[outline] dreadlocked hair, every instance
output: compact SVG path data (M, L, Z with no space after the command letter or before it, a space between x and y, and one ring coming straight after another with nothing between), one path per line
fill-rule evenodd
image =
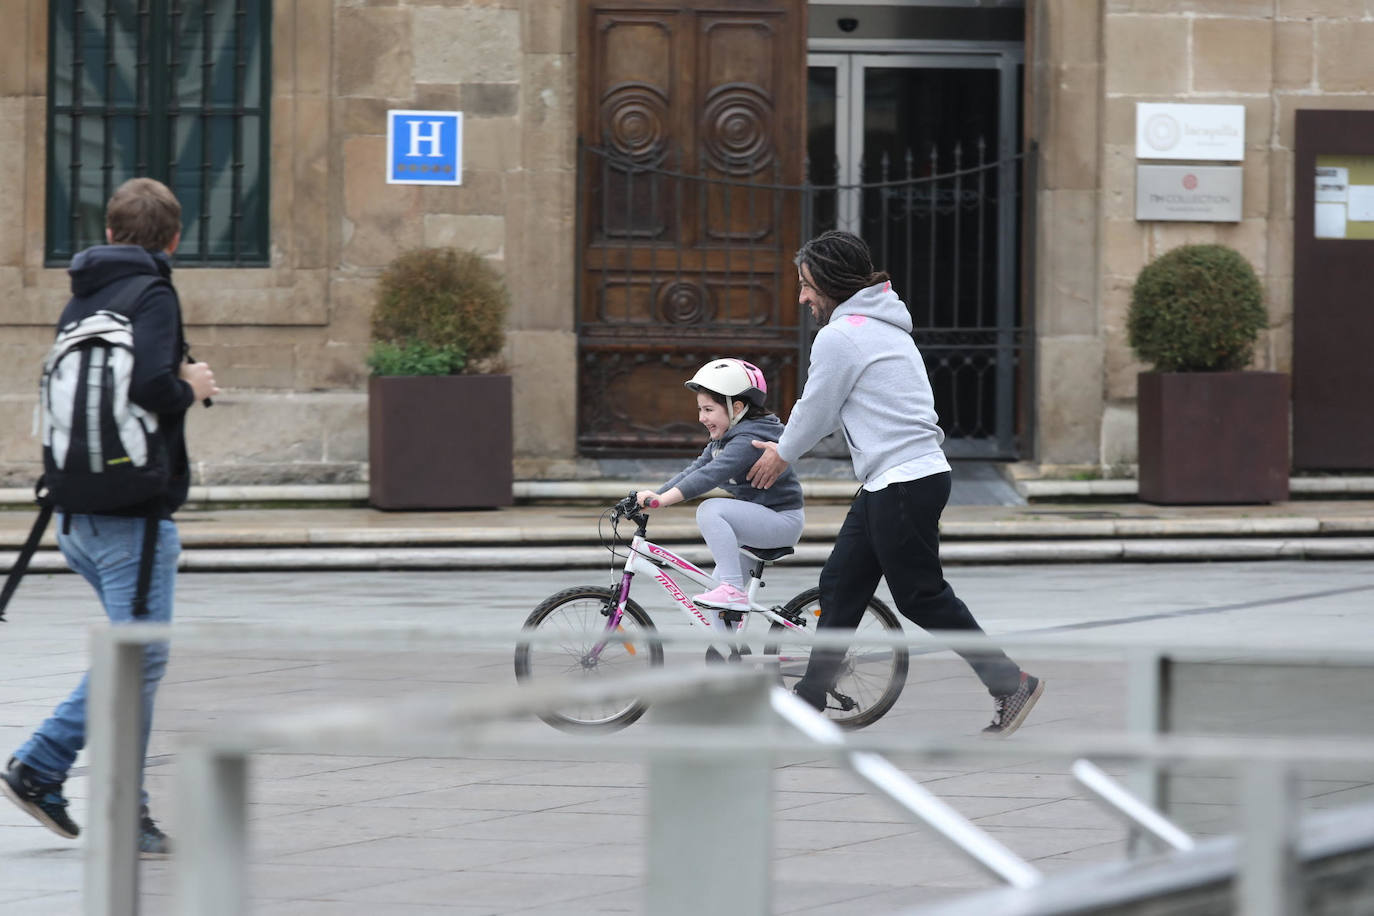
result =
M798 251L793 261L799 268L804 266L808 269L814 286L823 294L839 303L848 299L860 290L890 280L888 272L874 270L870 249L862 238L852 233L832 229L807 242Z

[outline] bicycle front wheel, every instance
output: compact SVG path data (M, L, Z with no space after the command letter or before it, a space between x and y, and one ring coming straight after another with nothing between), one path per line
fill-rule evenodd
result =
M610 588L583 586L560 591L539 604L524 622L524 629L557 636L554 641L520 642L515 649L514 666L517 681L534 682L620 677L663 665L662 644L652 635L656 627L638 604L628 599L616 635L631 637L624 641L606 641L607 629L618 595ZM600 702L571 705L539 716L546 722L565 731L613 731L627 726L642 716L648 706L635 698L619 698Z
M904 687L909 665L909 652L904 646L856 646L847 649L835 686L828 695L825 715L841 728L856 729L872 724L892 708ZM784 687L791 689L807 670L811 648L802 644L779 645L774 643L765 645L765 656L778 655ZM903 628L894 613L880 600L872 597L865 608L856 630L858 637L873 634L900 634ZM802 622L813 633L821 613L820 588L812 588L793 598L783 609L783 616ZM789 630L775 622L769 632L770 637L777 638Z

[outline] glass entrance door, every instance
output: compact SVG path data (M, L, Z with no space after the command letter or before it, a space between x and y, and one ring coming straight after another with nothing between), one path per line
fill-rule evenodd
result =
M813 194L812 229L840 228L862 234L912 313L916 340L927 360L950 455L1012 458L1020 451L1015 418L1017 381L1021 374L1018 229L1020 61L1011 51L985 53L812 54L808 62L808 162L810 181L821 193Z

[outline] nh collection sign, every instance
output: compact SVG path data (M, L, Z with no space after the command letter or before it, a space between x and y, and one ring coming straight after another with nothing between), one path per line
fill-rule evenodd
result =
M387 183L453 186L461 185L462 171L462 111L440 111L391 110L387 114Z
M1244 159L1245 106L1170 103L1136 103L1136 155L1138 159L1240 161Z
M1151 220L1238 222L1242 217L1242 169L1238 166L1207 167L1137 165L1136 220Z

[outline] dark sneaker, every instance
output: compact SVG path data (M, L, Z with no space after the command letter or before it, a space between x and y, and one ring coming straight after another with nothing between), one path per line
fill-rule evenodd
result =
M141 858L148 859L164 859L170 856L172 849L171 841L162 831L150 816L148 809L145 805L141 810L140 817L139 849Z
M794 695L819 712L824 712L827 705L827 692L823 690L817 690L800 680L793 690Z
M70 839L76 838L80 831L78 825L73 822L66 812L68 801L62 794L62 782L42 782L35 771L12 756L5 772L0 773L0 790L18 806L59 836Z
M995 698L995 712L993 722L981 731L985 736L1005 737L1017 730L1043 693L1045 682L1022 671L1019 686L1013 693Z

